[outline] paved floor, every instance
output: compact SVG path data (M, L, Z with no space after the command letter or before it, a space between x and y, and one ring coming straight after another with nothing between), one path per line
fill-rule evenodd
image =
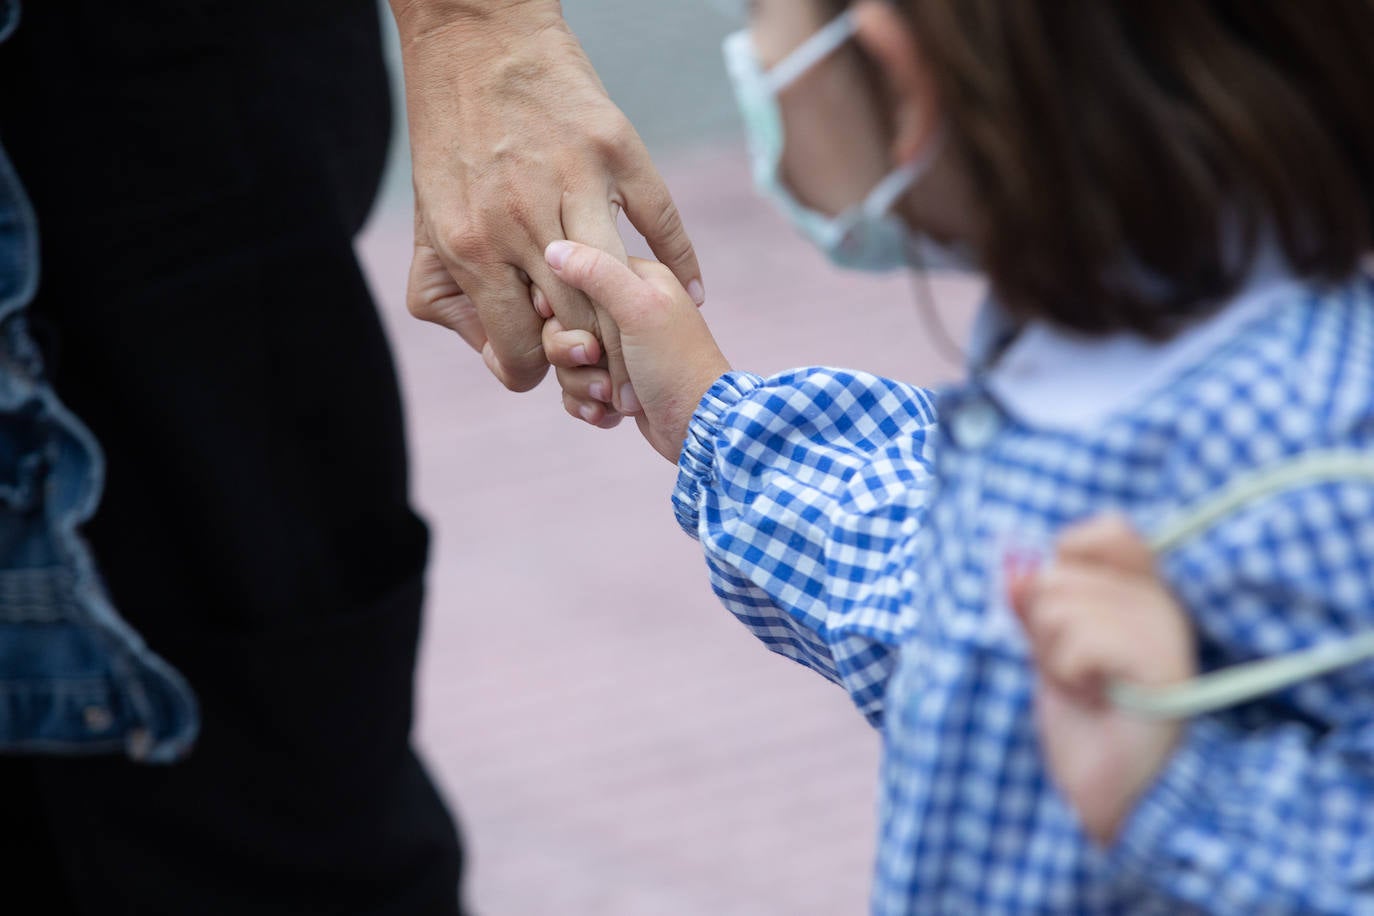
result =
M678 532L667 503L674 472L627 427L606 434L567 420L551 380L531 395L513 396L501 390L455 336L406 316L402 303L410 216L394 207L379 213L361 246L397 348L408 403L417 501L436 528L428 622L420 681L419 740L458 810L473 849L471 901L485 916L831 916L864 912L871 854L877 741L838 689L760 647L713 599L696 545ZM709 316L734 364L766 373L813 362L857 366L925 383L951 375L951 365L930 343L907 280L845 277L830 270L750 193L741 152L730 145L678 158L664 166L705 265ZM957 336L977 291L968 280L936 280L935 297Z

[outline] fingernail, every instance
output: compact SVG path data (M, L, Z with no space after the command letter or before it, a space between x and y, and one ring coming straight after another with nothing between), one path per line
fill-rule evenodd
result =
M705 300L704 287L700 279L694 279L688 285L686 290L697 306L703 305Z
M575 363L582 365L587 365L590 361L588 358L587 350L585 345L577 345L571 349L571 356Z
M591 423L595 422L596 409L591 405L584 404L579 409L579 413L586 422Z
M640 412L641 407L636 394L631 384L626 382L621 389L621 399L620 412L631 414Z
M610 401L609 384L602 382L595 382L589 388L589 394L596 400L606 403Z
M548 264L555 270L562 270L572 250L572 244L566 241L555 241L546 248L545 256Z

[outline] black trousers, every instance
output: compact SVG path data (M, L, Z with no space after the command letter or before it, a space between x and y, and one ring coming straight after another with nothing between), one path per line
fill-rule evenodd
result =
M44 262L32 319L60 395L101 441L108 465L104 501L86 532L116 604L156 651L185 673L198 694L204 716L200 742L188 760L169 767L144 767L113 758L0 760L0 911L41 900L37 912L96 914L456 914L461 857L453 822L409 743L427 532L409 506L402 420L393 364L351 245L375 194L391 123L374 0L27 0L19 30L0 50L0 136L34 201Z

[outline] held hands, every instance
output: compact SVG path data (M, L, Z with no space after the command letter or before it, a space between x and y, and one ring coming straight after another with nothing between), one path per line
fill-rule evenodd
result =
M414 316L449 327L480 352L491 371L511 390L530 390L544 377L548 367L541 342L541 318L530 305L532 297L548 302L565 326L599 334L616 393L628 381L614 324L580 292L563 285L545 263L541 252L549 239L573 238L626 257L615 223L622 209L668 268L699 302L704 298L696 256L671 198L641 139L606 93L554 0L391 0L402 41L416 200L415 247L406 304Z
M614 374L594 365L600 357L596 337L582 330L566 330L558 318L550 317L544 327L544 348L564 390L564 404L569 413L596 425L614 425L618 418L604 409L612 391L625 412L635 414L641 432L653 447L670 462L677 462L691 417L706 390L731 367L721 353L697 307L670 270L660 263L631 258L627 266L602 250L569 242L555 242L547 247L546 262L561 281L581 291L602 308L619 328L619 340L629 380L616 392Z
M1010 569L1010 599L1028 637L1039 678L1036 706L1038 732L1051 774L1093 839L1104 845L1113 842L1136 803L1164 767L1180 739L1182 725L1175 721L1148 721L1117 710L1105 698L1107 683L1117 678L1151 686L1187 680L1196 673L1194 640L1189 619L1157 575L1151 550L1123 519L1106 515L1072 528L1060 538L1053 564L1039 573Z

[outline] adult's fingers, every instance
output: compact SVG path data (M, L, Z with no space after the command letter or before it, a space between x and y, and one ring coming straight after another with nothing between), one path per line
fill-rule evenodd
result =
M434 248L424 238L417 236L408 278L406 303L408 311L417 318L438 324L456 332L475 350L480 352L488 341L487 334L474 303L452 276Z
M538 385L547 372L548 364L544 356L541 338L543 321L531 306L529 289L515 268L505 265L484 267L482 274L476 277L469 292L487 338L487 364L504 385L512 391L527 391Z
M626 261L626 252L616 224L618 209L608 198L608 192L598 196L566 196L562 212L562 224L566 238L607 253L616 260L622 262ZM637 405L627 394L630 380L624 359L619 328L606 312L604 306L593 298L592 304L596 311L595 331L600 338L607 368L610 373L615 407L619 412L627 414L635 412Z
M698 306L704 304L705 296L701 270L695 250L671 195L661 175L653 164L646 149L639 143L625 153L629 158L628 169L618 182L624 210L631 223L644 238L659 261L667 267Z
M408 286L408 308L414 316L450 327L481 353L488 367L508 389L521 392L535 387L548 371L541 343L542 320L531 304L531 293L526 279L517 269L490 256L464 269L454 258L446 256L433 237L417 203L415 226L415 251Z

